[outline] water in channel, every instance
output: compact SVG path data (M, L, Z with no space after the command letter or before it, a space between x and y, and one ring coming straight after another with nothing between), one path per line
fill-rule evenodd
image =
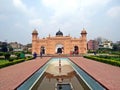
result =
M34 89L36 88L36 90L71 90L71 89L68 88L72 88L72 90L79 90L84 90L84 86L83 88L81 80L78 79L78 76L68 61L63 59L63 60L59 58L55 60L54 60L50 63L43 76L42 75L42 79L40 79Z

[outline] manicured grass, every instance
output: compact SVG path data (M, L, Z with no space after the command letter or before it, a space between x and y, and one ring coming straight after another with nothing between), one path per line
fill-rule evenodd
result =
M118 66L120 67L120 57L118 56L105 56L107 55L103 56L96 56L93 55L89 56L83 56L86 58L97 61L109 64L113 65Z

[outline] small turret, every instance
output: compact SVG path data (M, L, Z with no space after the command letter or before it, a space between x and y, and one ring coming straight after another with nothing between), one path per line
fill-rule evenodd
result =
M32 33L32 40L37 40L38 33L36 29L34 29L34 31Z
M32 35L38 35L38 33L36 29L34 29L34 32L33 30Z
M82 32L81 30L81 34L82 38L81 36L83 44L82 47L83 53L87 53L87 33L85 29L83 28Z
M81 35L84 36L85 35L86 37L87 33L86 30L83 28L82 32L81 30Z

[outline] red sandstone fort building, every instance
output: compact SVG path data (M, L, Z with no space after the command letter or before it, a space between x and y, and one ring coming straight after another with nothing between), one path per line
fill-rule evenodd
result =
M81 32L81 36L78 38L73 38L70 36L64 36L62 32L59 30L56 34L56 36L51 36L49 35L48 37L44 38L38 38L38 34L37 30L34 30L32 33L32 53L37 52L35 53L40 54L40 52L41 52L46 55L57 54L74 54L72 53L77 54L83 54L87 53L87 39L86 37L87 33L85 29L84 28Z

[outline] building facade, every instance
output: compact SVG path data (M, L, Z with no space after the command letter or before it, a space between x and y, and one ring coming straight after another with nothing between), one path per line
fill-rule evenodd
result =
M73 38L70 36L64 36L62 32L59 30L56 34L56 36L51 36L49 35L48 37L44 38L38 38L38 34L37 30L34 30L32 33L32 53L37 52L35 53L40 54L40 52L41 52L46 55L57 54L83 54L87 53L87 33L85 29L84 28L81 32L81 34L80 38Z
M98 41L94 40L89 40L87 44L88 46L88 50L97 50L99 48L99 44Z

